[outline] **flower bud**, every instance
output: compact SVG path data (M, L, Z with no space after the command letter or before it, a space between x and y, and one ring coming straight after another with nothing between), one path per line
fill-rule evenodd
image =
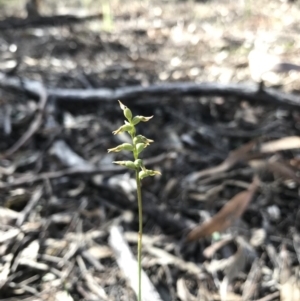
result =
M151 176L160 175L162 174L158 171L150 170L146 170L148 171L148 175Z
M146 171L143 170L139 172L139 179L141 180L147 177L148 176Z
M115 131L111 132L115 135L126 131L129 132L132 130L133 126L129 124L125 124L123 125Z
M137 144L136 145L136 149L138 154L140 154L143 150L145 148L145 144L143 143L139 143Z
M133 117L133 119L131 121L132 126L133 125L137 125L140 121L140 118L139 120L138 116L137 116Z
M108 149L108 153L113 152L119 152L123 150L128 151L133 151L133 146L129 143L124 143L114 148Z
M150 145L150 143L154 142L154 141L145 137L141 135L139 135L135 137L133 141L135 145L138 143L144 143L145 145L145 147L149 145Z
M131 121L132 117L132 113L130 109L128 108L127 107L124 111L124 116L128 119L126 120Z
M142 181L142 179L150 176L160 175L162 174L158 171L156 171L144 169L145 170L140 171L139 173L139 177Z
M112 163L118 164L118 165L126 167L130 169L136 170L137 168L134 163L135 162L129 161L115 161Z
M124 115L127 119L127 120L131 121L132 117L132 113L130 109L126 106L123 104L122 104L120 100L118 100L121 108L123 111Z
M145 122L149 121L152 117L153 119L153 116L148 117L142 116L136 116L141 120L139 121Z
M118 101L122 110L125 110L127 108L119 99Z
M143 166L143 161L140 159L138 159L134 161L134 165L138 168L142 168Z

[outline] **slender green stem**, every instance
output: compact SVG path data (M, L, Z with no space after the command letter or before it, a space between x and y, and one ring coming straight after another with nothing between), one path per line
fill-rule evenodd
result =
M138 242L138 280L139 284L138 293L138 301L142 301L141 295L142 289L141 273L142 269L141 259L142 251L142 243L143 225L142 206L142 200L141 187L141 183L139 177L139 173L137 170L136 173L137 190L138 206L139 225Z
M138 209L139 230L138 237L138 301L142 301L142 282L141 278L142 266L141 260L142 252L142 239L143 229L142 202L141 185L141 181L139 177L139 170L136 170L136 179L137 189ZM134 148L133 155L135 160L139 159L138 158L138 153L136 148L134 144ZM132 139L133 140L135 136L135 132L130 133Z

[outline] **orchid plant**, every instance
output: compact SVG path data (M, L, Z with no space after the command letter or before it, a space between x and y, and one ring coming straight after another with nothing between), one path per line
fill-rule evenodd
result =
M114 161L113 163L126 167L135 171L137 188L138 212L139 225L138 246L138 301L142 301L142 292L141 273L142 269L141 264L142 242L143 225L142 210L142 201L141 184L141 180L147 177L151 176L160 175L160 172L158 171L146 169L144 165L143 160L138 157L142 151L154 141L145 137L141 135L136 135L136 130L135 126L141 122L148 122L153 116L148 117L142 116L137 116L133 117L131 110L126 106L119 101L120 106L123 111L124 115L126 119L123 125L113 132L114 135L121 133L126 132L131 136L132 143L124 143L108 150L108 152L114 152L127 151L132 152L134 161Z

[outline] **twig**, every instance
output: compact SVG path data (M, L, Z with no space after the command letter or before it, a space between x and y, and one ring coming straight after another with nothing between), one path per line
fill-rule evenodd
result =
M64 15L42 16L38 16L25 19L17 18L13 17L0 21L0 30L16 29L20 29L36 27L41 27L60 26L70 24L78 23L102 18L102 14L96 14L92 15L83 17L79 17L72 15Z
M77 262L82 274L82 277L85 279L87 287L90 289L93 294L97 295L100 299L101 300L109 300L109 299L105 291L96 281L92 276L87 269L85 264L81 256L78 255L76 258Z
M19 228L22 225L30 213L37 204L42 196L43 192L43 187L41 186L39 187L37 187L32 196L30 200L24 209L23 209L16 222L16 224Z
M277 292L275 292L266 296L256 300L257 301L270 301L280 296L280 294L277 290Z
M289 106L300 107L300 96L285 93L271 88L265 88L263 91L259 90L257 85L253 84L244 84L240 83L232 84L210 83L206 82L201 83L179 82L175 83L167 83L150 85L146 87L140 86L122 87L114 90L105 88L85 90L79 89L70 89L48 88L47 92L49 96L53 96L58 101L76 101L80 102L95 101L93 102L109 101L121 99L138 99L144 96L162 96L167 95L171 98L175 96L193 95L198 96L204 95L209 96L234 96L244 100L265 102ZM17 77L7 77L4 73L0 73L0 87L7 88L12 88L26 92L33 96L38 97L37 87L41 85L39 82L26 79L23 79L23 86Z

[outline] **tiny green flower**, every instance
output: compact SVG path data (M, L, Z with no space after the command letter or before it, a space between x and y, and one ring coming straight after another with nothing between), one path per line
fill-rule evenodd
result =
M130 122L132 118L132 113L130 109L128 108L127 107L124 111L124 115Z
M152 170L148 170L148 175L151 176L160 175L162 174L158 171Z
M126 106L125 106L119 99L118 101L122 110L124 110L128 107Z
M152 117L153 119L153 116L148 117L142 116L135 116L141 119L140 120L140 121L145 122L149 121Z
M143 143L139 143L137 144L136 145L136 149L138 154L139 154L144 150L145 146L145 144Z
M134 161L135 166L138 168L142 168L143 170L144 164L143 166L143 161L140 159L138 159Z
M129 124L125 124L123 125L117 129L118 130L111 132L115 135L126 131L128 132L132 131L133 127L133 126Z
M136 125L140 122L143 121L141 122L146 122L150 120L153 116L148 117L142 116L136 116L132 119L131 123L132 125Z
M119 152L123 150L128 151L133 151L133 146L129 143L124 143L120 145L118 145L118 146L114 148L108 149L108 153L113 152Z
M145 145L145 147L149 145L150 145L150 143L154 142L154 141L145 137L141 135L137 135L133 140L134 144L136 145L138 143L144 143Z
M126 120L131 121L132 117L132 113L130 109L126 106L123 104L122 104L120 100L118 100L121 108L123 110L124 116L128 119Z
M129 161L114 161L113 163L117 164L121 166L122 166L135 170L137 170L137 168L135 164L133 163L135 162Z
M145 170L143 170L139 172L139 177L141 181L143 179L150 176L160 175L162 174L158 171L156 171L144 169Z

